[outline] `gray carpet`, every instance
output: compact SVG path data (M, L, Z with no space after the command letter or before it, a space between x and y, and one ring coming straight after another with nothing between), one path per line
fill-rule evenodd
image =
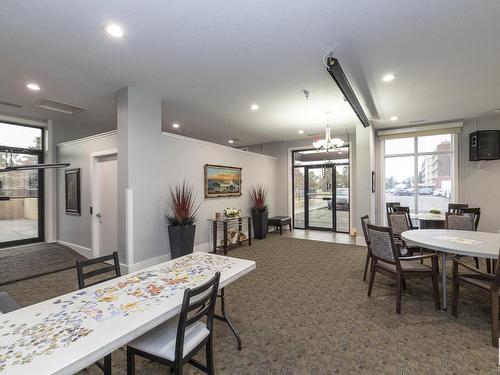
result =
M488 297L466 288L461 290L458 319L453 318L449 312L434 309L430 280L410 280L403 296L402 315L395 314L395 284L381 275L376 276L372 298L366 297L367 285L361 280L366 249L359 247L281 237L273 234L265 240L253 241L251 247L246 246L232 251L229 255L256 260L257 269L226 288L227 309L243 340L243 350L238 353L234 338L224 323L216 321L214 342L216 371L218 375L308 375L359 374L428 375L497 374L498 350L490 345L490 322ZM22 305L35 303L77 289L75 269L56 273L2 286L0 290L7 291ZM165 367L144 360L137 360L137 375L169 374ZM126 357L124 348L113 352L113 374L126 374ZM103 373L93 364L78 375L99 375ZM186 364L184 374L202 374Z
M85 258L68 247L57 243L35 243L37 244L27 245L4 249L0 249L0 285L30 278L75 267L76 260L81 260Z

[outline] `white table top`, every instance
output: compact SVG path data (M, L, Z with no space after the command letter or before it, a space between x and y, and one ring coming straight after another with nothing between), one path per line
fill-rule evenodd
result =
M413 218L417 218L418 220L431 221L445 221L445 215L441 214L433 214L427 213L429 214L419 214L415 216L413 216Z
M467 256L473 256L485 258L497 258L499 253L500 245L500 234L483 232L434 229L422 229L420 230L414 230L406 231L401 234L402 239L410 245L418 246L437 251Z
M254 269L257 265L252 261L205 253L195 253L130 274L49 300L0 316L0 374L72 374L86 367L180 312L184 290L189 287L195 287L209 280L217 271L221 271L220 288L224 287Z

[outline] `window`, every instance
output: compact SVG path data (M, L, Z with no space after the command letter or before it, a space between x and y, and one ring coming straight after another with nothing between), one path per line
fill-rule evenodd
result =
M454 195L453 181L454 151L452 134L422 136L384 140L385 182L385 202L400 202L402 206L408 206L413 213L429 213L433 208L445 212Z

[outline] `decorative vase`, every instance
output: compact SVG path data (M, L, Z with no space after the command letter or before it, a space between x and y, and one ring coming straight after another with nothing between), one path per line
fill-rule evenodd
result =
M171 259L174 259L188 254L193 253L196 224L191 226L168 226L169 240L170 245Z
M252 218L253 226L254 238L259 239L265 239L267 235L268 229L268 212L266 208L266 210L252 209Z

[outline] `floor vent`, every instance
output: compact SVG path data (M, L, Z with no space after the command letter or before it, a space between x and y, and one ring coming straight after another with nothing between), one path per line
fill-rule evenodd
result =
M87 110L87 108L79 106L48 98L44 98L39 102L35 104L36 107L54 111L71 115L74 115Z

